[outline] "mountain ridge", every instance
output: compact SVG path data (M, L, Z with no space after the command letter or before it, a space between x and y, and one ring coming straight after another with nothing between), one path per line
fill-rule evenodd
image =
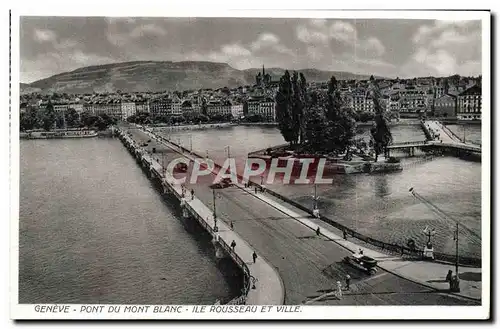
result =
M119 90L123 92L139 92L173 90L215 89L225 87L232 88L245 85L253 85L255 81L255 76L263 68L252 68L241 70L232 67L227 63L204 61L131 61L81 67L71 71L56 74L52 76L29 83L20 83L21 92L30 90L44 92L87 93L115 92ZM367 79L369 75L356 74L340 71L329 71L314 69L289 70L289 72L297 71L304 74L307 80L319 82L326 81L333 75L338 79ZM271 75L273 80L277 80L287 70L277 67L264 69Z

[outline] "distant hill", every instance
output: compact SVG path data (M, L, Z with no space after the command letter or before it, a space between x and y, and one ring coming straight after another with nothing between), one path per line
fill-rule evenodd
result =
M244 70L238 70L225 63L221 63L198 61L173 62L169 61L137 61L84 67L72 71L59 74L27 84L20 84L22 94L28 91L79 93L92 93L115 92L119 90L124 92L143 91L184 90L194 90L202 88L220 88L226 86L231 88L243 85L251 85L255 83L255 76L261 69L255 68ZM346 72L324 71L313 69L297 70L303 73L308 81L327 81L332 75L339 79L368 79L366 75L358 75ZM274 81L284 74L285 69L279 68L270 68L265 71L272 76Z

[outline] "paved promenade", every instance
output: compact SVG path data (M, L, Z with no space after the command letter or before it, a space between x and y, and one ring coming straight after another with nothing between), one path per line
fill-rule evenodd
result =
M216 211L218 220L233 223L234 229L256 251L260 258L264 258L276 268L282 279L285 290L285 304L298 304L307 303L337 305L477 305L477 302L444 293L399 277L383 270L371 277L343 263L342 258L352 253L322 233L319 237L307 226L282 211L258 198L250 191L234 186L229 188L217 190ZM196 184L187 187L195 189L195 194L208 208L213 208L213 190L209 187L214 177L205 176ZM160 158L164 158L166 162L178 157L177 149L171 145L162 144L152 141L147 148L156 147ZM328 295L340 280L343 283L347 274L351 275L351 289L340 299ZM140 142L151 138L142 131L132 130L134 139Z

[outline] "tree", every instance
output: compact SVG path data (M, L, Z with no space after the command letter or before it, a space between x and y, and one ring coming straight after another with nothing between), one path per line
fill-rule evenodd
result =
M325 118L324 113L324 109L317 106L314 106L308 110L307 120L305 124L304 135L306 142L307 147L316 151L324 150L324 134L327 127Z
M31 130L39 127L38 116L38 112L36 108L29 106L28 105L26 112L20 113L20 131Z
M75 127L79 125L80 117L78 113L75 109L71 108L69 108L66 112L65 110L65 115L66 125L69 127Z
M351 109L347 108L341 97L336 78L332 77L328 84L328 89L326 106L326 113L327 125L325 134L328 150L338 153L348 151L353 139L355 135L355 124L354 115Z
M57 129L61 129L65 128L65 121L64 112L56 112L56 117L55 121L56 123L56 127Z
M207 116L207 104L205 98L202 98L201 107L201 113L206 116Z
M275 98L275 110L279 129L284 139L288 142L293 145L296 140L294 139L292 117L291 107L291 103L292 87L288 70L286 70L284 74L280 79L279 86L277 94Z
M246 116L248 115L248 102L246 99L243 103L243 115Z
M42 126L44 130L48 131L53 128L54 123L56 119L56 114L53 107L52 103L49 101L45 109L43 110L42 115Z
M371 133L374 143L373 147L375 152L375 162L377 161L378 155L383 153L387 154L387 147L392 141L392 135L389 128L388 121L385 116L385 111L383 107L380 102L381 97L381 93L377 83L372 77L370 78L371 88L371 92L374 104L375 115L374 119L375 125L371 128Z

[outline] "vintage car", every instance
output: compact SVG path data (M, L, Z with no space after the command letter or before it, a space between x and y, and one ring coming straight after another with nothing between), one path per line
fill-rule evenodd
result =
M354 255L347 256L343 259L344 263L345 263L352 266L357 268L371 275L375 274L377 271L377 261L371 257L365 256L361 254L352 254Z
M226 177L227 178L223 178L220 182L210 185L210 188L215 189L221 189L229 187L233 185L231 179Z

